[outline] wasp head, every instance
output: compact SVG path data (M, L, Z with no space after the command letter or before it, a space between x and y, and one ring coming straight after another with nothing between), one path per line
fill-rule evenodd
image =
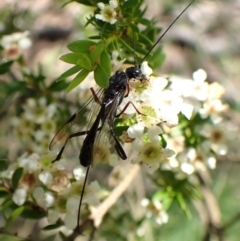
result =
M133 79L132 78L142 81L146 78L145 77L140 69L136 66L132 67L130 67L125 70L127 71L125 71L129 79Z

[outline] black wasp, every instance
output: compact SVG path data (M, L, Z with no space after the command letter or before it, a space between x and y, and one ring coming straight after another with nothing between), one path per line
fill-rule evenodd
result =
M129 92L129 88L128 84L130 79L134 79L142 81L146 79L139 67L141 64L151 52L171 27L195 0L193 0L188 5L170 25L159 38L143 58L140 62L139 66L136 65L128 68L124 71L116 71L116 73L109 78L109 86L105 89L101 89L96 92L91 87L92 96L83 106L82 108L72 115L69 119L57 133L52 140L49 146L50 150L59 140L64 140L64 143L57 156L53 162L60 160L60 159L68 141L72 138L86 135L81 147L79 158L81 165L87 168L86 175L81 193L78 216L78 226L79 228L80 210L87 178L90 166L92 164L94 157L94 151L96 140L100 140L101 131L105 129L109 130L110 138L114 143L114 147L119 157L124 160L128 158L123 148L115 135L113 127L114 119L122 114L131 102L128 102L121 112L122 113L117 114L117 109ZM86 107L90 105L94 102L98 103L99 107L96 117L91 127L87 130L83 131L79 131L79 124L78 122L81 118ZM95 115L90 110L89 115ZM135 108L137 113L141 113Z

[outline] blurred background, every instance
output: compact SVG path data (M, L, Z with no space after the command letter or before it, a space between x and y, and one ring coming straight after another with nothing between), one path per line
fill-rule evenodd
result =
M193 72L200 68L204 69L208 76L207 81L220 83L226 88L225 100L235 111L226 112L226 116L235 126L239 127L240 121L239 109L240 67L240 0L199 0L194 3L169 31L160 43L166 55L166 60L159 71L160 75L169 76L176 75L191 79ZM1 36L15 32L28 30L33 44L24 54L27 66L32 69L41 64L42 70L47 77L47 83L51 83L70 66L59 60L60 56L68 52L66 45L73 40L83 39L92 34L91 29L84 28L85 19L89 12L88 8L74 2L61 9L63 1L51 0L34 1L24 0L2 0L0 4L0 32ZM225 224L225 228L222 232L222 241L239 241L240 227L240 193L239 189L240 183L240 166L239 129L235 127L235 132L230 136L228 136L229 154L220 158L216 169L211 172L210 185L215 198L209 201L216 212L212 216ZM201 203L196 201L193 207L189 207L193 214L188 217L176 206L171 208L169 222L161 227L160 232L156 232L157 240L166 241L176 241L180 240L189 241L209 241L206 229L207 224L203 225L205 218ZM20 103L15 101L17 97L8 101L1 91L1 98L0 121L1 126L0 137L0 157L14 160L18 156L21 144L14 140L14 135L9 124L10 110ZM147 16L156 20L159 27L166 29L190 1L184 0L150 0L146 3L148 7ZM2 76L0 80L4 82L9 81L9 76ZM71 91L66 98L71 98ZM17 72L13 74L18 76Z

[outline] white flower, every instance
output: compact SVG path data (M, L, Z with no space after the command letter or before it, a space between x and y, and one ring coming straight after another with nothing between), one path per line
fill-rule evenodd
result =
M110 0L109 5L105 5L105 4L101 2L97 4L98 6L101 10L100 14L96 14L95 17L100 20L107 22L110 22L108 23L112 24L116 23L117 19L117 12L115 10L118 6L118 2L115 0Z
M201 130L200 129L200 133L209 139L209 148L211 147L213 151L217 153L217 154L224 155L227 153L226 137L225 130L226 130L225 127L226 126L205 124Z
M175 151L175 153L179 153L183 151L185 147L185 137L183 135L179 135L177 136L169 137L168 139L166 136L167 146L167 147Z
M181 166L181 170L185 173L189 175L190 175L195 171L193 165L189 163L183 163Z
M175 125L171 123L173 123L178 122L178 118L177 115L180 111L182 107L183 100L172 91L170 90L164 90L161 95L161 100L159 103L159 109L161 113L161 118L167 123L165 124Z
M18 159L18 163L20 167L22 167L30 173L31 173L39 169L40 168L39 161L39 155L35 153L32 153L32 154L28 156L24 155Z
M201 110L200 108L200 113L203 118L205 118L210 115L214 116L224 111L228 108L228 105L224 104L221 103L223 102L219 99L208 99L210 100L206 100L203 104L203 108Z
M32 193L35 200L37 201L43 198L44 193L44 189L41 187L38 187L34 188L34 189Z
M141 65L140 70L141 68L142 73L148 78L153 72L151 68L148 66L148 62L146 61L144 61Z
M166 212L162 210L159 214L155 219L156 222L160 225L161 225L168 222L169 217L167 213Z
M115 9L116 8L118 7L118 1L116 0L110 0L109 3L110 6Z
M3 48L3 56L7 59L13 60L18 58L22 53L22 50L28 49L31 45L32 44L30 39L28 38L29 32L26 31L22 33L14 33L10 35L5 35L0 42L0 44Z
M142 136L144 132L144 127L141 123L137 123L132 125L128 128L127 132L130 138L136 138L140 139Z
M209 84L206 82L204 82L204 76L200 76L199 78L198 75L193 83L193 88L191 96L195 98L200 101L205 101L208 97L208 90Z
M224 87L217 82L214 82L210 84L209 87L208 99L218 99L222 97L225 92L225 91Z
M47 185L51 183L53 179L53 177L51 173L46 171L42 171L44 172L39 173L39 179L43 184Z
M60 159L60 160L53 163L53 169L61 171L66 169L65 168L67 164L66 165L66 160L64 159ZM55 158L57 154L54 152L54 156Z
M211 156L207 158L207 164L210 169L215 169L216 167L216 165L217 161L215 157Z
M199 69L193 73L193 79L197 82L203 82L205 81L207 77L207 73L202 69Z
M49 223L52 224L56 223L57 219L58 221L59 216L59 212L57 210L53 209L49 209L48 212L47 218Z
M147 131L148 136L152 143L158 143L160 139L159 135L163 133L162 127L161 129L159 126L151 126L153 127L149 127Z
M73 174L76 180L78 180L78 181L85 177L86 173L84 169L83 170L82 166L78 166L73 169Z
M71 230L73 230L77 225L77 213L71 213L67 212L64 218L64 222L67 228Z
M172 150L162 148L159 144L151 143L146 143L148 144L142 143L142 148L140 149L137 157L132 159L131 162L133 164L137 163L142 162L146 164L148 168L148 172L151 173L152 173L159 168L160 164L166 162L168 158L175 154L174 153Z
M138 123L142 123L140 124L144 126L144 127L148 127L152 126L157 125L157 124L162 122L162 120L160 116L160 112L158 108L158 106L154 105L156 103L150 102L145 102L143 103L142 103L138 110L142 114L137 114L137 119Z
M45 205L46 207L50 207L53 206L54 202L55 202L55 198L53 194L50 192L45 192L44 195L44 199Z
M141 201L141 205L147 209L146 217L149 218L154 217L155 221L160 225L161 225L168 222L168 215L163 209L162 203L158 200L155 200L151 201L148 199L144 199Z
M100 203L99 196L100 193L102 189L101 188L97 181L93 181L93 183L92 181L88 187L87 187L86 191L85 196L84 198L89 205L96 206Z
M192 104L187 103L183 103L182 105L181 112L188 120L190 120L193 113L194 107Z
M27 192L26 190L22 188L17 188L19 189L16 189L14 193L12 198L14 203L19 206L23 205L25 203L27 196Z
M66 204L66 209L68 213L73 213L73 214L77 212L78 212L79 202L79 197L77 196L72 196L68 198Z

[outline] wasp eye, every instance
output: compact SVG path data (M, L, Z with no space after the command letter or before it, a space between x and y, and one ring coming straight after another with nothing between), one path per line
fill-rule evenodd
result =
M130 67L126 69L126 73L130 80L132 78L136 79L140 79L140 81L143 77L142 71L138 68L136 67Z

